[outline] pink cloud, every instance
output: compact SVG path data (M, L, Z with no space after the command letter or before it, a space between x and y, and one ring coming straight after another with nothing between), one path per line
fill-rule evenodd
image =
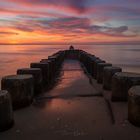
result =
M87 1L83 0L58 0L60 1L56 0L5 0L8 2L12 2L16 4L19 4L23 6L34 7L39 7L52 8L57 9L61 10L60 9L65 11L66 10L70 12L71 12L79 14L84 13L85 9L86 11L85 2Z

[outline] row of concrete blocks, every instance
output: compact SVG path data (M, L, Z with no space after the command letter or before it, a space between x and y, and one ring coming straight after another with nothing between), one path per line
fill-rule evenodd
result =
M36 63L31 63L30 66L31 68L18 69L17 71L17 75L12 75L3 77L1 82L1 86L2 90L0 90L0 131L3 131L11 127L14 123L13 110L21 108L27 106L31 104L34 96L42 92L43 91L41 90L50 85L54 82L57 71L58 72L61 65L63 61L65 56L65 52L64 51L60 51L47 58L49 59L42 59L40 62Z
M106 62L95 56L83 51L81 51L80 60L84 65L86 68L89 74L93 76L93 78L95 78L99 84L103 84L103 89L107 90L111 90L112 94L111 99L113 101L128 101L128 117L129 121L138 126L140 126L140 74L135 73L123 72L122 73L122 69L119 67L112 66L112 64Z

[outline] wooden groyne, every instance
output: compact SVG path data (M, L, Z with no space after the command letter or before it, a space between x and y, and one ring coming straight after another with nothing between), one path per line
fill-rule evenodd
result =
M21 108L29 106L33 101L35 97L50 89L55 83L56 79L58 75L61 71L61 67L65 59L71 59L78 60L81 64L85 70L88 75L92 78L97 81L98 84L102 85L104 90L108 90L112 92L111 97L112 102L115 101L127 101L129 98L128 111L128 117L129 121L135 125L140 126L140 74L133 73L123 72L121 68L116 67L112 64L108 63L96 56L86 52L82 50L75 50L72 46L69 50L65 50L59 51L45 59L40 60L40 62L34 62L30 64L30 68L22 68L17 70L17 75L11 75L3 77L1 82L1 86L2 90L0 92L0 132L9 129L14 123L13 110L21 109ZM111 107L110 110L111 112Z

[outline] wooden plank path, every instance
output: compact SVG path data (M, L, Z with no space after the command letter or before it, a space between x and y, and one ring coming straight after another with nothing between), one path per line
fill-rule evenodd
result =
M15 111L14 112L15 120L15 124L13 128L7 131L0 133L0 140L23 140L27 139L38 140L44 140L48 139L53 140L73 139L86 140L92 139L97 140L125 140L123 139L132 140L139 140L140 136L140 129L135 127L125 120L126 111L124 116L121 116L118 111L122 112L123 110L122 104L116 103L110 104L112 108L112 112L110 110L106 102L107 99L109 102L109 96L110 92L107 93L103 92L101 85L97 84L95 80L89 78L84 72L79 62L75 60L65 60L62 69L61 75L57 84L53 89L38 97L36 99L30 107ZM112 123L111 116L110 112L113 113L115 120L115 124ZM122 103L126 110L126 103ZM92 80L92 85L90 81L90 80ZM109 95L105 96L104 94Z

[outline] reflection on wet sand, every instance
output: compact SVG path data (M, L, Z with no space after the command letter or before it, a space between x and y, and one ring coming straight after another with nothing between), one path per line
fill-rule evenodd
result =
M43 96L46 97L52 97L59 98L57 97L64 98L72 98L76 96L82 96L100 94L99 92L94 89L92 85L90 85L88 77L85 75L78 61L68 60L64 62L64 67L63 65L62 73L60 79L61 79L57 85L50 91Z
M15 119L16 121L14 127L8 131L4 132L0 134L0 140L21 139L19 140L32 139L36 140L43 139L41 140L48 139L57 140L69 139L69 140L73 139L84 140L88 139L103 140L105 139L110 140L118 140L118 138L121 140L127 139L130 140L134 139L138 140L140 136L140 130L132 125L128 122L124 118L118 121L114 124L112 124L109 111L103 96L98 97L94 96L89 97L84 95L100 95L101 93L96 90L93 85L90 84L88 77L84 73L81 68L79 62L72 60L70 61L68 60L64 62L63 71L60 77L61 80L58 83L53 89L47 92L39 97L38 96L31 107L25 108L21 110L15 111ZM124 113L120 113L116 116L119 118ZM119 108L119 111L123 111L123 108ZM128 135L128 133L132 133L134 135ZM83 97L78 96L83 94ZM126 105L124 105L125 109L126 111ZM53 97L51 98L45 98L47 97Z

